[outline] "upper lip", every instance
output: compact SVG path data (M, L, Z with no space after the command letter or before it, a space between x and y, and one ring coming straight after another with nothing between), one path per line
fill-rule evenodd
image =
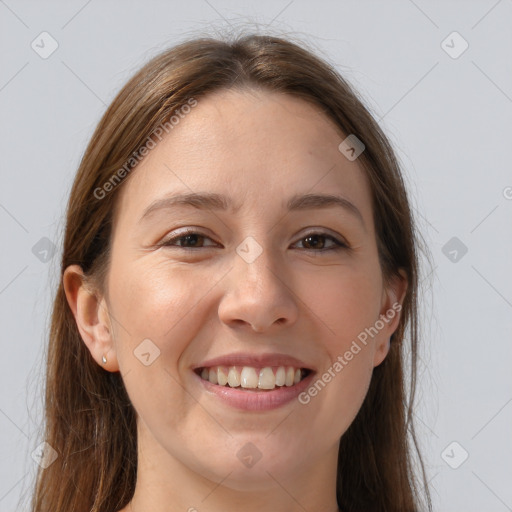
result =
M193 366L193 369L206 368L217 366L242 366L255 367L290 366L314 371L314 369L296 357L284 354L276 353L253 354L243 353L234 353L213 358Z

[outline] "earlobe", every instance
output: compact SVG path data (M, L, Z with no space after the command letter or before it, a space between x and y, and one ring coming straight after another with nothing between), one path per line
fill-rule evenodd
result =
M389 352L391 343L391 338L388 338L387 341L383 340L383 342L379 344L375 353L374 356L373 366L375 367L381 364L387 356Z
M402 306L407 292L408 284L407 275L403 269L399 269L399 275L392 278L390 283L385 288L383 292L383 297L380 317L386 322L386 334L389 339L398 327L401 315Z
M374 359L374 367L382 363L388 354L391 346L391 337L398 327L400 322L402 306L407 292L408 282L406 273L400 268L398 276L394 276L388 286L384 288L380 315L380 319L382 327L377 345L375 348Z
M112 328L108 312L108 307L104 298L100 296L99 292L91 287L87 281L80 266L72 265L66 268L63 277L63 286L69 306L73 314L80 334L92 356L102 367L110 371L119 371L113 343Z

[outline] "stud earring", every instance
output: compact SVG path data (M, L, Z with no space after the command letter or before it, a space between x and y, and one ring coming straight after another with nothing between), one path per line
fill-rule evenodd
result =
M107 363L107 360L105 356L103 354L102 359L102 363L105 364Z

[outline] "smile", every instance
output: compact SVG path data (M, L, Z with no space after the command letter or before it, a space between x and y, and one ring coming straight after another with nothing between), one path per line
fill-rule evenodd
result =
M208 368L200 368L196 369L196 373L204 380L216 385L249 390L273 390L277 387L281 387L285 386L290 387L298 383L310 373L310 370L290 366L268 367L261 368L246 366L233 366L229 367L225 366L215 366Z
M276 367L267 367L214 366L197 368L193 372L196 376L198 382L206 393L223 404L236 409L248 411L267 411L283 406L295 399L306 389L310 386L316 372L308 369L282 366Z

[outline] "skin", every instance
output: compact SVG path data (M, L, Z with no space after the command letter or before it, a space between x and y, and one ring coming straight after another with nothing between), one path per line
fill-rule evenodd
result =
M65 291L83 340L96 361L108 372L120 371L138 416L138 478L133 501L120 512L226 511L241 508L248 512L270 509L276 512L337 511L335 483L339 440L356 416L367 392L373 370L388 354L390 337L398 325L398 313L306 406L295 400L275 410L258 412L236 410L207 395L190 368L210 358L234 352L279 352L296 356L318 370L320 377L363 331L404 298L407 280L398 278L386 286L379 265L369 185L361 167L341 154L337 147L346 136L317 107L285 94L251 91L220 91L198 100L198 105L151 151L123 185L115 211L111 264L104 290L90 290L78 266L69 266L64 275ZM236 213L188 208L158 210L141 222L142 213L153 201L173 192L215 192L228 196L241 209ZM286 213L282 203L296 193L336 193L348 199L360 210L364 223L340 207ZM199 238L198 248L162 247L157 244L189 225L208 238ZM148 337L160 349L160 356L147 367L132 353ZM236 253L236 247L249 235L261 246L262 254L249 264ZM237 451L251 441L263 455L250 469L237 458ZM320 251L333 246L329 238L321 238L316 246L305 235L324 232L348 243L351 249ZM103 354L109 361L102 366Z

